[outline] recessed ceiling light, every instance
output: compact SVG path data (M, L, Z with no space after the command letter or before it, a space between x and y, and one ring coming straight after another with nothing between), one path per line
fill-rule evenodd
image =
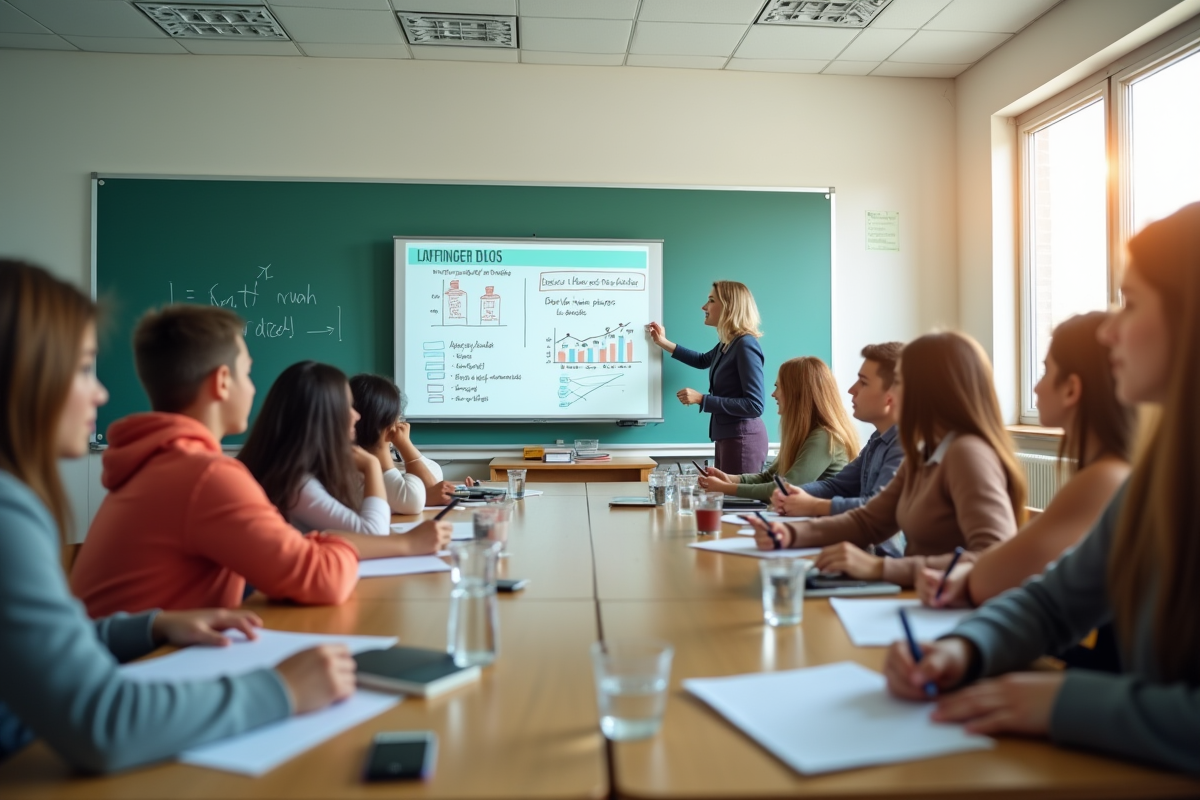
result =
M170 36L177 38L206 38L272 40L290 41L290 38L265 6L191 5L170 5L158 3L138 2L134 4Z
M790 25L801 26L865 28L892 0L771 0L757 19L758 24Z
M431 45L473 47L517 48L517 17L511 16L476 15L408 12L398 11L397 15L410 45Z

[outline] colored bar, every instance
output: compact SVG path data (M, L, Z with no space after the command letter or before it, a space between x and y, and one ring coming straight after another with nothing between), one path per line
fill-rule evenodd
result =
M607 363L608 348L602 348L599 353L599 363Z
M557 352L557 361L561 363L566 361L566 355L565 351L561 350Z
M577 363L584 363L586 359L584 350L578 350L577 353Z
M594 348L588 348L587 353L587 359L588 363L592 363L594 359Z
M626 346L626 356L625 360L630 363L633 362L633 343L629 342Z
M568 351L568 361L572 363L576 361L575 355L575 351L576 350L572 349Z
M618 347L619 361L623 363L626 359L625 358L625 342L624 337L618 337Z
M608 359L610 363L616 363L617 359L616 344L610 344L608 350L609 348L609 355Z

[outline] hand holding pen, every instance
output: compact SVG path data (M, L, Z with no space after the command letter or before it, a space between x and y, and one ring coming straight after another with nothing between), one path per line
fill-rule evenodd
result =
M752 515L742 515L742 519L751 525L756 531L756 542L760 550L779 550L783 548L783 542L784 532L778 523L771 523L759 512L755 511Z

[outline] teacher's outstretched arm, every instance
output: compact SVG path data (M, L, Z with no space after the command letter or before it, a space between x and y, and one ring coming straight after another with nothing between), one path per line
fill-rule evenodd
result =
M658 346L668 353L674 353L677 347L677 345L666 338L665 328L660 322L650 322L645 327L646 331L649 335L654 344Z

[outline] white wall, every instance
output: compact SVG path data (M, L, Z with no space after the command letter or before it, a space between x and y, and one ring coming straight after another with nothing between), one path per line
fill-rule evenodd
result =
M131 55L0 50L0 104L5 120L0 132L0 253L34 260L83 285L89 272L89 172L758 186L836 186L834 367L843 387L853 379L863 343L912 337L934 326L957 324L954 211L954 90L952 81L675 70L296 58ZM865 251L863 219L867 210L900 211L902 250L896 254ZM73 496L82 504L88 490L72 472ZM188 220L180 220L181 243L190 235Z
M1000 398L1008 421L1016 423L1019 412L1018 288L1019 280L1015 219L1016 135L1014 118L1197 13L1200 3L1187 0L1066 0L956 79L959 312L963 328L980 340L993 357Z

